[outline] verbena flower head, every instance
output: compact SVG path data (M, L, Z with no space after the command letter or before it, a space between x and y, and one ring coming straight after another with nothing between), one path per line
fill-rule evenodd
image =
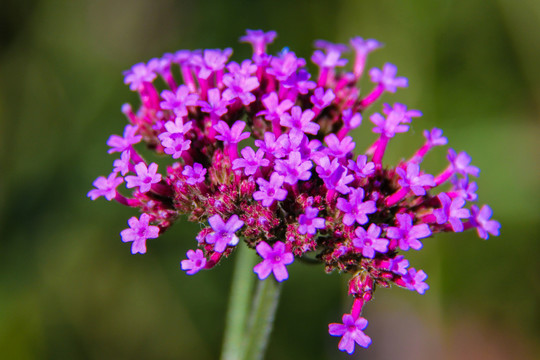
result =
M276 36L275 32L249 30L240 40L252 44L254 57L237 62L229 61L232 50L179 51L135 66L125 73L125 83L140 96L141 104L135 112L128 104L121 107L129 122L122 137L113 134L108 141L109 153L121 153L114 162L114 171L107 177L99 177L88 195L93 200L102 197L138 209L142 214L129 220L129 227L121 232L122 241L132 243L132 253L146 253L146 241L162 234L182 215L204 226L180 267L190 275L212 267L231 254L241 241L262 258L253 270L260 279L284 281L290 276L286 265L308 254L319 261L327 272L337 271L350 275L348 290L353 299L352 311L344 315L341 323L329 324L330 335L341 336L338 348L351 354L357 345L367 348L372 340L363 332L368 323L361 315L363 307L371 299L376 288L394 285L423 294L428 289L426 272L410 267L403 251L419 250L435 233L476 229L482 239L499 235L500 224L491 218L492 212L489 206L468 205L477 200L477 185L468 178L480 174L467 153L448 150L448 161L435 176L422 170L423 159L431 150L448 142L441 129L425 130L425 141L416 152L395 165L384 163L384 154L391 139L409 130L421 113L402 104L384 104L380 109L369 109L369 118L374 126L364 131L376 133L373 144L356 144L348 132L360 126L366 111L383 96L408 86L408 79L398 75L397 66L388 63L368 71L373 87L364 94L356 84L364 74L368 54L382 45L375 40L356 37L347 45L316 41L317 50L310 58L318 67L318 74L310 74L306 68L306 60L287 50L276 53L266 51ZM142 143L166 160L164 165L144 160L137 148ZM131 193L117 190L123 182ZM182 82L178 82L172 71L182 74ZM357 149L369 149L362 154Z

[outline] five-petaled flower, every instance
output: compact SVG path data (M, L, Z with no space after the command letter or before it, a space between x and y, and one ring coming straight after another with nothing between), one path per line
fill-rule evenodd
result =
M288 278L288 273L286 267L294 261L294 255L289 251L287 251L284 243L280 241L276 242L272 248L266 241L261 241L256 248L257 253L263 258L263 261L255 266L253 270L258 276L260 280L265 280L272 272L275 278L278 282L282 282Z

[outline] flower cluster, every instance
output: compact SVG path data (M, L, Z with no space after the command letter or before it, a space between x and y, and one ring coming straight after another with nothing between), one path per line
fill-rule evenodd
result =
M402 104L385 104L380 112L372 111L370 118L377 138L364 154L354 155L356 144L348 133L361 125L366 110L384 94L409 86L406 78L397 76L397 67L391 64L369 70L369 76L374 85L370 92L362 95L357 85L364 72L368 53L382 46L378 41L352 38L349 46L318 40L311 60L320 68L315 78L306 70L306 60L286 49L272 56L266 52L267 45L273 42L277 33L249 30L240 40L253 46L253 57L240 62L230 61L232 49L183 50L137 64L125 73L125 83L140 95L141 105L135 111L128 103L121 108L129 121L122 136L112 135L108 141L109 153L120 153L111 175L97 179L88 195L93 201L100 196L140 210L142 215L128 220L129 228L121 232L122 241L132 243L131 253L146 253L146 240L158 237L183 213L191 221L210 224L197 235L198 249L189 250L180 267L190 275L211 268L232 252L241 240L260 255L263 260L253 269L261 280L273 275L278 282L289 277L286 266L308 254L324 265L327 273L335 270L350 274L348 292L354 299L351 311L343 316L343 324L329 324L329 334L342 337L338 349L352 353L356 344L366 348L372 341L364 332L368 321L360 316L364 304L370 300L376 287L388 287L393 284L423 294L428 288L425 271L413 269L403 254L411 249L420 250L424 240L439 232L458 232L475 228L482 239L499 234L500 223L491 219L492 212L489 206L465 205L476 200L476 184L469 179L480 174L465 152L448 151L448 166L435 175L425 173L420 167L424 158L433 148L448 143L440 129L424 131L425 142L415 154L393 166L382 163L390 139L409 130L412 120L423 114ZM171 156L170 164L159 172L157 163L145 161L135 146L141 142L158 154ZM352 72L344 68L348 61L343 55L353 50ZM117 189L123 182L132 192L130 196L122 195Z

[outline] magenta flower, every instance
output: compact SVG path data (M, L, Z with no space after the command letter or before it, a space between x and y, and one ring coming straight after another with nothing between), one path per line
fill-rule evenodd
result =
M170 110L174 112L176 116L183 117L188 115L187 106L193 106L197 105L199 95L194 93L190 93L189 87L182 85L174 92L165 90L161 93L161 97L165 100L160 103L160 106L164 109Z
M309 109L303 112L299 106L294 106L291 111L291 114L283 113L280 117L280 123L281 125L289 128L298 130L305 133L316 135L320 127L318 124L311 122L315 115L313 111Z
M217 135L216 138L230 144L234 144L238 143L243 140L246 139L250 136L250 132L242 132L246 126L245 122L239 120L234 123L232 127L229 128L228 124L224 121L220 120L213 128L221 135Z
M90 190L87 195L91 200L95 200L101 196L105 197L109 201L115 198L117 193L116 188L123 182L123 178L116 178L117 174L116 172L112 172L107 178L101 176L96 179L93 184L96 189Z
M142 63L138 63L129 70L123 73L125 74L124 83L130 85L130 90L134 91L138 91L143 87L144 83L151 83L157 76L146 64Z
M280 119L283 114L291 108L294 104L290 99L286 99L279 103L278 96L275 92L271 92L271 93L262 98L262 102L266 110L259 111L256 115L259 116L264 116L267 120L271 121L275 120Z
M246 147L240 151L243 157L244 158L235 159L233 162L233 169L235 170L243 167L245 176L254 175L259 168L268 166L271 162L267 159L263 159L265 154L263 150L259 149L256 153L251 147Z
M404 115L404 113L399 111L391 111L385 119L381 114L377 113L373 114L369 119L377 126L373 130L374 133L379 133L389 138L394 137L396 133L401 133L406 132L410 129L408 125L404 125L401 123L408 119Z
M263 206L271 206L275 200L281 201L285 200L288 191L281 188L284 181L284 176L279 175L279 174L275 172L271 174L270 181L267 181L262 178L258 178L256 181L260 188L260 190L253 193L253 198L258 201L261 201Z
M371 343L371 338L364 334L363 330L367 327L368 323L366 319L359 317L355 320L351 314L344 314L342 318L342 324L338 323L333 323L329 324L329 334L333 336L342 336L342 337L338 345L339 350L344 351L350 354L354 353L355 343L362 347L367 348Z
M369 227L367 231L361 227L359 227L355 230L356 238L353 239L353 245L357 248L361 250L363 256L372 259L375 255L375 251L382 253L388 252L388 247L389 241L383 238L379 238L381 232L381 228L376 225L372 223Z
M195 250L197 251L192 250L188 250L187 255L188 259L181 261L181 269L185 271L189 275L193 275L198 272L204 268L207 262L205 257L203 251L199 249Z
M363 202L365 191L360 187L359 188L351 190L349 194L349 200L342 198L338 198L336 207L344 213L343 223L346 225L351 226L356 222L361 225L366 224L368 220L367 214L375 213L377 209L375 201L369 201Z
M442 193L437 196L441 204L441 209L435 209L433 212L436 218L437 224L443 224L449 222L454 232L460 232L464 230L463 224L460 219L468 219L470 216L470 211L467 209L463 209L465 202L464 198L458 197L451 199L446 193Z
M155 163L150 164L147 169L147 166L141 162L135 165L136 176L125 176L126 184L127 188L139 187L139 191L142 193L148 192L151 188L152 184L159 183L161 180L161 174L157 173L158 165Z
M413 191L416 196L422 196L426 194L426 187L430 188L436 186L433 175L429 174L424 174L420 175L420 169L418 164L414 163L408 163L406 172L401 168L397 168L396 171L401 178L398 182L401 187L405 188L409 188Z
M275 169L278 173L284 176L284 182L292 185L296 184L300 180L308 180L311 176L311 171L309 171L313 165L311 161L303 160L299 151L294 151L289 154L288 160L276 160Z
M123 152L126 150L130 149L131 146L141 141L142 137L141 135L135 135L138 130L137 126L126 125L123 137L115 135L111 135L107 143L111 148L108 151L109 154L116 152Z
M229 74L224 75L223 79L223 83L228 87L223 93L223 99L230 101L236 99L240 100L243 105L248 105L257 99L251 92L252 91L259 87L259 83L256 77L247 77L244 75L238 73L233 75Z
M487 240L490 234L494 236L499 236L500 230L500 223L495 220L490 220L492 213L491 209L488 205L484 205L480 210L477 205L471 205L471 211L472 215L471 217L471 221L476 228L480 238Z
M428 285L423 281L428 277L423 270L415 271L417 270L413 268L410 268L407 274L401 277L405 285L409 290L416 291L420 294L424 294L427 289L429 289L429 285Z
M272 247L264 241L261 241L256 247L256 251L263 259L263 261L255 266L253 270L258 276L260 280L264 280L273 272L276 281L281 282L288 279L288 273L286 267L294 261L294 257L292 253L286 250L285 244L279 240Z
M330 89L325 90L324 88L320 87L316 89L315 89L314 93L315 94L310 97L310 99L316 110L321 110L330 105L335 98L336 97L332 90Z
M208 220L211 226L214 231L206 236L206 242L209 244L214 244L214 250L217 252L222 253L227 246L234 246L238 244L239 239L235 233L245 224L236 214L231 216L226 223L223 220L220 215L216 214L209 218Z
M114 172L119 173L123 176L125 176L131 169L131 159L130 152L131 151L127 150L121 153L121 158L114 161L113 165L114 167Z
M352 140L352 136L347 136L341 140L334 134L330 134L323 138L328 147L326 153L331 156L336 158L340 158L347 157L352 150L354 150L356 144Z
M149 225L150 217L147 213L143 213L138 220L136 217L131 217L128 221L129 228L124 230L120 233L123 242L132 242L131 253L134 254L138 253L145 254L147 249L146 248L146 240L149 239L157 238L159 234L159 227L155 226Z
M187 165L185 166L183 171L182 172L183 175L186 176L186 182L190 185L195 185L199 183L201 183L205 181L205 176L208 170L204 168L202 164L196 163L194 163L193 166Z
M363 178L372 175L375 171L375 164L372 162L367 162L367 155L358 155L356 162L352 160L348 160L348 168L354 172L358 177Z
M431 131L425 130L424 130L423 134L426 139L427 145L428 143L430 147L437 146L442 146L447 144L448 143L448 139L446 137L442 136L443 132L442 130L437 128L433 128Z
M317 217L319 210L315 208L309 206L305 209L305 213L300 215L298 221L299 224L298 231L300 234L305 235L306 234L315 235L318 229L324 229L325 225L325 219Z
M399 241L399 246L401 250L407 251L409 247L416 250L420 250L423 244L417 239L425 238L431 235L431 231L427 224L423 224L412 226L412 217L408 214L397 214L396 216L399 226L400 227L388 227L386 235L390 239L394 239Z
M228 111L227 107L230 103L230 100L226 100L221 97L220 90L216 88L213 88L208 91L208 97L207 101L199 100L196 104L201 107L201 112L209 113L219 117L223 115Z
M372 82L379 84L387 91L392 93L396 92L398 87L404 88L408 86L408 82L407 78L401 77L396 77L397 71L397 67L392 64L386 63L384 66L382 72L380 69L376 68L371 69L369 73Z
M264 32L260 30L246 30L246 35L241 37L239 41L249 43L252 45L254 54L259 55L265 53L267 45L272 43L277 35L275 31Z
M471 157L465 152L462 152L458 154L452 149L448 149L448 159L453 167L454 171L461 174L465 176L469 174L473 176L478 177L480 172L480 169L474 166L469 165L471 161Z

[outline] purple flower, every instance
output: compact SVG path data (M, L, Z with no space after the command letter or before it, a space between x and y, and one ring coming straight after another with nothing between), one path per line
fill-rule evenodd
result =
M254 144L265 152L270 155L275 156L276 151L279 147L279 145L276 141L275 135L273 133L269 132L265 132L264 135L264 140L255 140Z
M295 128L293 128L287 133L280 136L277 140L277 146L274 155L279 158L282 158L295 151L300 152L302 159L308 159L311 152L309 146L307 136L301 131Z
M232 53L232 48L228 48L223 50L219 49L212 49L204 50L203 56L197 56L191 61L201 67L198 73L198 77L202 79L208 79L211 74L218 71L222 70Z
M462 152L458 154L452 149L448 149L448 159L453 167L454 171L461 174L464 176L468 174L478 177L480 172L480 169L474 166L469 165L471 161L471 157L465 152Z
M362 119L362 117L360 113L353 113L352 109L344 109L342 113L342 118L344 125L345 128L350 129L354 129L361 125Z
M266 46L272 43L277 35L278 34L274 31L265 32L261 30L246 30L246 35L241 37L240 40L242 42L246 42L251 44L253 48L253 52L256 56L262 54L266 52Z
M287 251L284 243L278 240L272 247L264 241L261 241L256 247L257 252L263 259L263 261L255 266L253 270L258 276L260 280L265 280L272 272L277 281L281 282L288 279L288 273L286 267L294 261L294 257L292 253Z
M279 103L278 96L275 92L271 92L270 94L266 95L262 98L262 102L267 110L260 111L255 115L260 116L265 116L266 119L270 121L278 119L288 110L295 104L289 99L286 99Z
M390 239L398 240L400 249L407 251L409 247L416 250L420 250L423 244L417 239L425 238L431 235L431 231L427 224L423 224L412 226L412 217L408 214L397 214L396 217L400 227L389 227L387 230L386 236Z
M355 148L355 144L352 140L352 136L347 136L340 141L335 134L331 133L324 138L324 140L328 147L326 150L327 154L336 158L340 158L345 157Z
M130 167L131 163L130 162L131 158L129 149L127 150L122 152L121 157L120 159L115 160L113 164L115 172L119 173L123 176L124 176L130 171Z
M233 74L229 73L224 75L223 79L223 83L228 87L223 93L223 99L230 101L235 99L239 99L245 107L257 99L251 92L260 86L257 77L250 77L240 74Z
M353 245L362 251L362 255L367 258L374 258L376 251L383 253L388 252L388 248L389 240L382 238L378 238L381 233L381 228L376 225L372 223L369 227L367 231L361 227L359 227L355 230L356 238L353 239Z
M267 207L272 205L275 200L281 201L285 200L288 191L281 188L284 181L284 177L274 172L270 177L270 181L266 181L266 180L262 178L258 178L256 181L260 188L260 190L253 193L253 198L258 201L262 201L262 205Z
M422 270L416 271L416 268L410 268L407 274L402 276L402 280L404 281L405 285L409 290L416 291L420 294L424 294L427 289L429 289L429 285L428 285L423 281L427 278L427 274Z
M463 198L459 197L452 199L445 193L438 194L438 198L441 204L441 208L433 210L433 214L435 215L437 223L442 224L449 222L451 225L454 232L459 232L463 231L463 224L460 219L466 219L470 217L470 210L461 208L465 205L465 201Z
M160 103L161 108L166 110L170 110L174 112L176 116L183 117L188 115L187 106L193 106L197 105L199 95L195 93L190 93L189 89L186 85L182 85L174 92L168 90L164 90L161 94L161 97L165 100Z
M126 125L124 132L123 137L115 135L111 135L106 144L112 148L108 150L109 154L116 152L123 152L128 149L133 145L141 141L142 137L141 135L135 135L138 130L138 126Z
M201 111L207 113L213 114L219 117L223 115L228 111L227 107L230 103L230 101L225 99L221 98L220 90L216 88L211 88L213 89L208 90L208 97L207 101L199 100L196 104L201 107Z
M305 213L300 215L298 221L299 224L298 231L300 234L305 235L306 233L311 235L315 235L318 229L325 229L325 219L317 217L319 210L315 208L309 206L305 208Z
M130 85L130 90L135 91L139 91L143 86L145 82L151 83L157 76L146 64L142 63L137 63L139 64L134 65L131 69L124 72L125 77L123 82Z
M459 196L463 198L467 201L475 201L478 199L478 195L476 193L478 187L476 182L470 182L468 177L460 178L456 176L450 179L453 185L452 192L455 192Z
M117 173L113 172L106 178L101 176L96 179L93 184L96 189L93 189L88 192L87 196L91 198L91 200L95 200L101 196L103 196L109 201L116 197L117 192L116 189L123 181L122 177L116 179Z
M255 152L252 148L248 146L241 150L243 158L235 159L233 162L233 170L244 168L244 172L246 176L255 174L260 167L264 167L269 165L270 163L269 159L264 159L265 152L260 149Z
M280 123L281 125L289 128L298 130L305 133L316 135L320 127L318 124L311 122L311 120L315 117L315 113L312 110L308 109L303 112L299 106L294 106L291 110L291 114L283 113L280 117Z
M363 330L367 327L368 323L366 319L359 317L355 320L351 314L344 314L342 318L342 324L338 323L333 323L329 324L329 334L333 336L342 336L338 346L341 351L345 351L350 354L354 353L355 343L362 347L367 348L371 343L371 338L364 334Z
M362 225L368 222L367 214L375 213L377 209L375 202L371 200L369 201L363 202L364 195L364 190L360 187L356 189L351 189L349 196L349 201L343 198L338 198L336 207L345 213L343 220L344 225L352 226L355 221Z
M300 152L294 151L289 154L288 160L277 160L275 166L275 170L282 175L285 176L284 182L292 185L296 184L300 180L308 180L311 176L311 171L309 171L313 165L311 161L307 160L302 160Z
M221 253L225 250L227 246L234 246L238 244L239 240L235 233L245 224L236 214L232 215L226 223L223 220L219 214L216 214L211 217L208 220L214 232L207 235L206 239L206 243L210 244L214 244L214 251Z
M183 175L186 176L186 182L190 185L194 185L198 183L201 183L205 181L205 174L207 173L207 169L204 168L202 164L194 162L193 167L189 165L185 166L183 171L182 172Z
M407 78L403 77L396 77L397 72L397 68L394 64L386 63L384 66L382 71L377 68L372 68L369 73L372 82L379 84L384 87L385 90L392 93L396 92L398 86L399 87L404 88L408 86L408 82Z
M283 52L277 57L273 57L270 63L270 67L267 69L267 73L274 76L278 81L285 81L289 79L289 77L294 75L299 67L305 66L305 60L301 58L297 58L294 52L286 51L288 52Z
M309 80L311 76L305 69L301 69L296 72L292 73L285 81L281 82L284 88L292 88L299 92L299 93L304 95L308 93L308 92L316 87L316 83Z
M486 240L489 238L489 234L495 236L499 236L500 230L500 223L495 220L490 220L492 213L492 209L488 205L484 205L480 210L477 205L471 205L471 211L472 215L471 217L471 221L476 228L479 237Z
M436 146L440 146L445 145L449 142L447 138L442 136L443 132L442 130L437 128L433 128L431 131L425 130L424 130L423 134L426 139L427 144L431 147Z
M202 250L198 249L196 251L190 250L187 251L187 255L188 259L181 261L181 269L185 271L189 275L193 275L205 267L207 261Z
M393 107L386 103L383 106L383 113L386 115L390 115L390 113L395 112L399 113L402 117L401 122L406 123L411 123L413 117L420 117L423 115L421 111L412 109L413 110L408 110L406 105L398 103L394 103Z
M356 162L352 160L348 160L348 168L354 172L358 176L362 178L366 177L374 173L375 169L375 164L372 162L367 162L367 155L358 155Z
M426 194L425 187L432 187L436 186L433 175L429 174L424 174L420 175L420 168L418 164L410 162L407 166L406 172L401 168L397 168L396 171L401 178L398 182L401 187L405 188L410 187L414 194L418 196L422 196Z
M213 127L220 135L215 136L216 139L221 140L229 144L234 144L238 143L243 140L249 138L250 134L249 132L242 132L246 126L245 122L239 120L234 123L230 129L228 125L225 121L221 120Z
M321 110L330 105L335 98L336 97L332 89L327 89L325 93L324 88L320 87L316 89L315 89L314 93L310 98L311 101L314 106L315 109Z
M368 39L364 40L363 38L359 37L355 37L350 40L350 44L358 55L366 56L368 53L373 51L383 46L383 44L373 39Z
M377 113L371 115L370 119L376 126L371 130L375 133L379 133L389 138L394 137L396 133L401 133L409 131L409 126L401 124L402 121L406 119L403 112L397 111L392 111L387 115L386 120L381 114Z
M321 68L333 68L339 66L343 66L347 64L347 59L340 59L341 53L348 51L348 47L343 44L334 44L323 40L319 40L315 42L315 47L320 48L326 50L326 55L323 51L317 50L313 53L311 60Z
M409 266L409 261L405 259L403 255L399 255L392 259L391 262L389 270L397 274L401 275L405 275L408 273L406 268Z
M160 139L161 143L164 148L164 152L172 156L172 158L177 159L181 157L182 153L190 148L191 140L186 140L184 136L186 132L192 128L192 122L188 122L187 124L183 124L183 121L181 117L177 117L175 121L169 121L164 124L166 131L162 133L157 137Z
M123 242L133 242L131 250L132 254L140 253L142 254L146 253L146 240L149 239L157 238L159 234L159 227L149 225L150 217L147 213L142 213L139 220L135 217L131 217L128 221L129 228L124 230L120 233Z
M157 173L158 165L155 163L151 163L148 167L142 162L135 165L136 176L125 176L126 184L127 188L139 187L139 191L142 193L148 192L151 188L152 184L161 182L161 174Z
M348 173L347 168L339 164L330 174L329 176L324 178L324 183L328 190L336 190L342 194L347 194L350 192L350 188L346 185L354 181L354 176ZM333 165L335 160L337 162L335 158L332 163ZM331 165L331 169L335 166Z

